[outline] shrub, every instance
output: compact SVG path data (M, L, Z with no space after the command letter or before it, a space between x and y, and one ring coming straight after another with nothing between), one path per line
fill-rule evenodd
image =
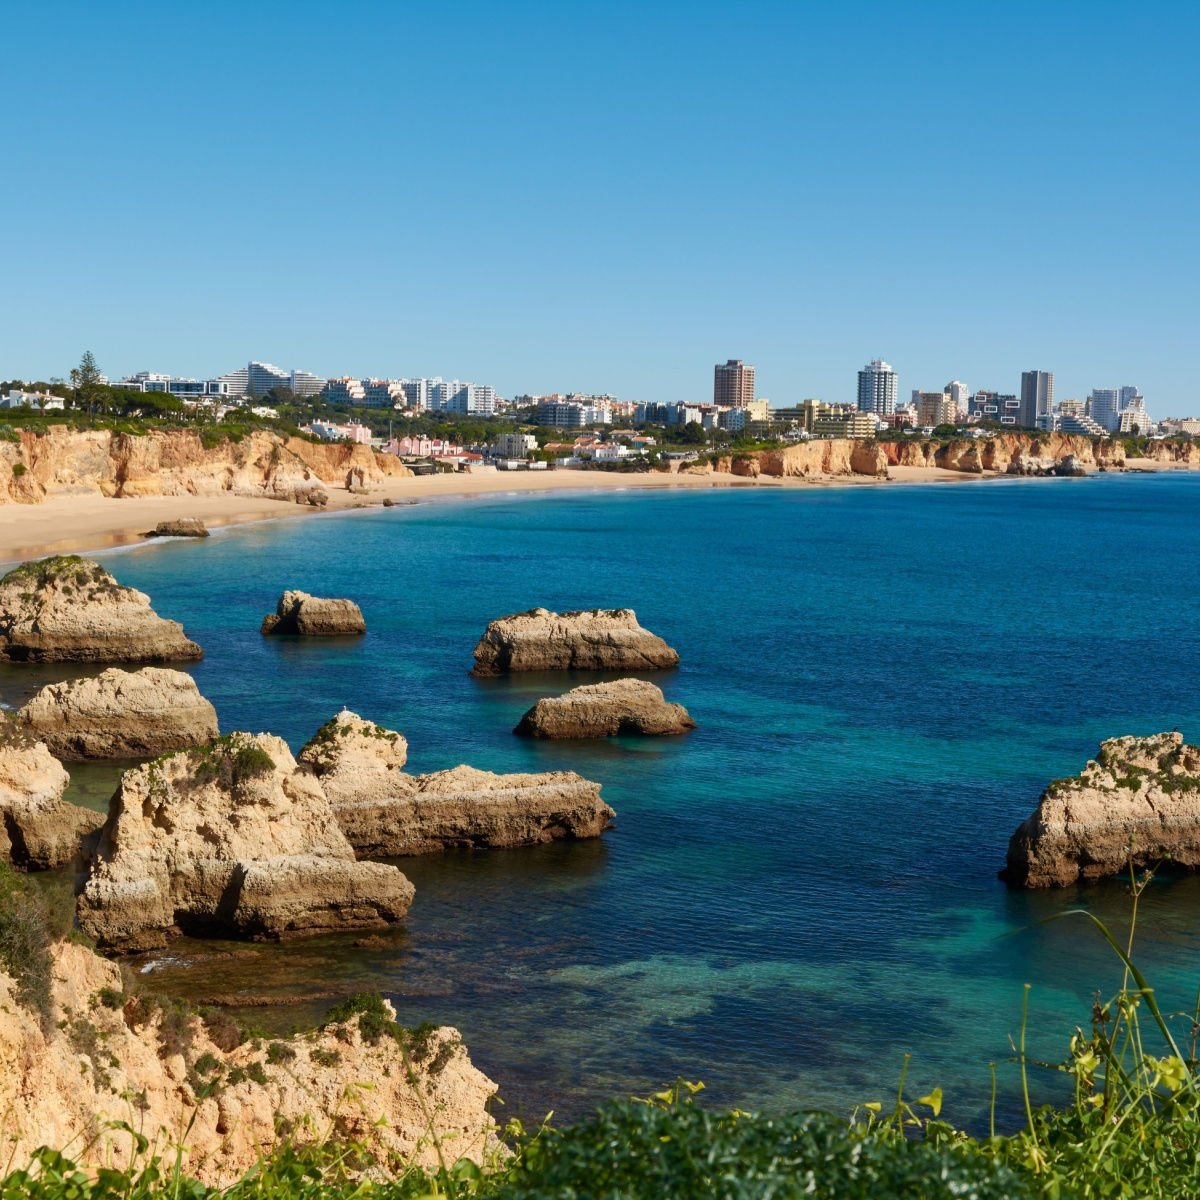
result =
M49 948L52 938L45 907L24 881L6 865L0 864L0 965L16 980L18 1000L40 1015L44 1025L50 1021L52 1013L52 960Z

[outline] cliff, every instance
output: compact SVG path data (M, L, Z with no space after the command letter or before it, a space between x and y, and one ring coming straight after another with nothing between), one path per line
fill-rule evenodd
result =
M132 673L111 667L95 677L70 680L45 686L16 714L16 722L25 732L45 743L53 754L65 759L150 758L174 750L203 746L219 736L217 716L212 704L201 695L192 677L179 671L150 667Z
M474 650L475 667L472 673L483 677L509 672L559 670L640 671L676 668L680 656L661 638L640 626L632 609L578 611L558 613L538 608L491 621Z
M63 796L69 781L69 775L44 744L26 736L6 720L0 728L0 860L24 870L47 870L69 865L80 849L82 839L96 831L104 821L101 814L63 801Z
M319 779L342 831L360 857L388 857L432 852L454 847L507 847L598 836L608 827L616 813L600 799L600 786L572 772L500 775L465 766L425 775L406 775L401 769L406 761L407 743L401 735L344 711L320 729L297 757Z
M135 1136L145 1136L155 1152L172 1161L180 1136L186 1136L184 1170L212 1187L232 1184L285 1139L300 1144L325 1138L358 1142L382 1160L436 1166L435 1132L449 1164L460 1158L484 1159L495 1147L494 1123L486 1108L496 1086L472 1065L456 1030L447 1027L407 1034L381 1015L354 1016L310 1033L272 1042L245 1041L230 1021L210 1023L177 1007L125 993L120 967L71 942L51 947L49 1011L33 1011L11 970L0 969L0 1108L4 1115L5 1161L18 1168L40 1146L62 1148L84 1168L131 1161Z
M0 658L12 661L47 662L162 662L199 659L203 654L199 646L187 639L180 623L158 617L145 593L119 585L103 567L91 560L74 556L62 556L25 563L0 578Z
M342 487L352 470L365 486L382 482L387 476L411 474L394 456L377 453L367 446L336 443L316 443L263 431L250 432L237 442L226 439L207 446L199 433L189 430L153 431L142 435L72 430L65 426L53 426L45 432L21 431L17 441L0 442L0 502L36 503L48 496L91 492L118 498L152 495L212 495L227 493L320 506L328 501L327 484Z
M1004 876L1010 885L1029 888L1059 886L1121 874L1131 863L1140 870L1168 860L1173 868L1200 869L1200 748L1185 744L1179 733L1165 733L1150 737L1121 737L1102 742L1096 761L1090 761L1077 777L1054 781L1045 789L1033 814L1012 834Z
M320 784L296 763L284 741L271 735L235 733L206 749L178 753L125 772L113 798L76 908L80 926L102 946L131 952L160 946L179 931L263 938L381 926L404 918L414 889L396 867L360 862L339 828Z
M660 688L635 678L610 682L578 687L560 696L540 699L524 715L514 731L517 735L549 739L573 739L607 737L629 734L661 736L680 734L696 727L684 706L666 701Z

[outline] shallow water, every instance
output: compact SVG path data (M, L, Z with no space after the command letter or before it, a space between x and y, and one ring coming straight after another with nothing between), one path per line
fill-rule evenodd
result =
M1119 883L1057 893L1011 894L996 878L1009 836L1048 779L1077 772L1104 736L1177 728L1200 739L1200 655L1195 600L1200 544L1200 477L1161 475L978 485L487 498L234 529L204 541L171 543L103 556L120 580L144 589L207 650L193 673L228 729L273 730L297 747L343 705L406 734L415 771L467 763L496 770L573 769L602 782L619 822L600 842L404 860L418 893L407 924L368 949L343 936L270 947L180 941L145 976L161 989L222 1001L302 998L299 1009L253 1008L256 1023L280 1026L320 1011L345 991L378 986L395 1001L402 1021L457 1024L478 1064L500 1082L510 1112L575 1114L610 1094L653 1090L678 1075L704 1080L718 1101L768 1108L847 1106L883 1095L911 1051L914 1094L940 1083L953 1120L983 1121L993 1061L1004 1062L1029 979L1033 1052L1060 1057L1073 1022L1087 1022L1093 991L1116 988L1116 963L1081 919L1038 923L1080 903L1119 924L1129 904ZM655 678L700 727L683 739L540 745L513 738L511 728L533 698L594 677L471 679L471 648L490 617L532 607L630 607L681 651L682 668ZM1200 880L1157 881L1143 901L1140 956L1170 1007L1190 1008L1199 976ZM331 642L262 639L258 623L285 587L358 599L369 623L366 638ZM99 805L116 774L110 767L78 771L79 796ZM53 672L6 669L0 692L9 703ZM1014 1068L1001 1068L1001 1119L1014 1114Z

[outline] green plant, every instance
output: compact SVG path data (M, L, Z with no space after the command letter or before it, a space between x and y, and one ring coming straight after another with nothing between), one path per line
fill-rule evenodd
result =
M40 899L8 865L0 864L0 965L16 982L18 1000L39 1014L44 1024L48 1024L52 1015L52 959L50 951L52 936L46 910Z

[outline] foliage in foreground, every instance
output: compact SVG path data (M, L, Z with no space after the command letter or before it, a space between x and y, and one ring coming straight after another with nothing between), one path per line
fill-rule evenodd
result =
M1091 921L1122 962L1121 985L1111 999L1094 1004L1090 1033L1076 1028L1063 1063L1038 1063L1026 1057L1024 1023L1014 1051L1026 1105L1026 1127L1010 1135L969 1136L941 1119L941 1091L911 1100L905 1097L903 1076L887 1111L881 1103L864 1104L849 1121L817 1112L781 1117L709 1110L695 1095L701 1086L682 1082L647 1101L617 1101L575 1125L527 1133L515 1122L507 1130L510 1153L481 1169L465 1161L428 1173L412 1167L398 1174L374 1168L362 1147L350 1145L281 1146L229 1189L211 1189L188 1177L179 1155L173 1164L150 1156L146 1142L127 1168L84 1172L59 1151L42 1150L29 1167L0 1180L0 1200L369 1200L693 1200L793 1200L876 1200L1034 1200L1187 1200L1200 1194L1200 1080L1197 1076L1200 1011L1165 1015L1131 955L1138 900L1150 877L1131 879L1132 919L1123 944L1091 913L1067 913ZM1074 1085L1074 1100L1064 1110L1031 1107L1027 1075L1031 1067L1063 1073ZM335 1017L384 1018L387 1011L359 996ZM396 1038L402 1055L416 1054L418 1033Z

